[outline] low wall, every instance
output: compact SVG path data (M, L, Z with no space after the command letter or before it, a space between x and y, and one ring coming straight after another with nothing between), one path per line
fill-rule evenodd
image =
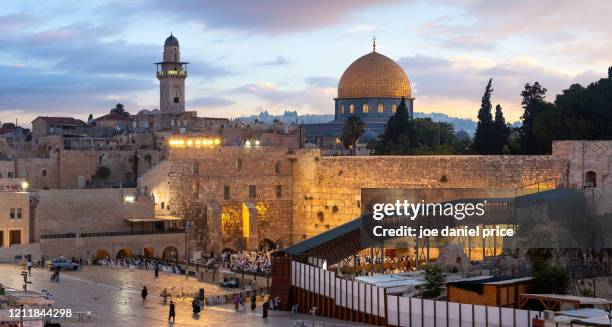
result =
M183 260L185 243L184 233L169 233L167 234L129 235L121 236L84 237L49 239L42 239L40 243L40 247L45 258L50 258L59 256L81 258L84 260L93 258L98 250L106 251L111 257L115 258L119 252L123 249L129 250L133 255L144 255L144 248L153 248L153 257L162 257L164 249L168 247L175 247L178 251L178 258Z
M40 261L41 257L41 252L40 243L32 243L30 244L14 245L10 247L0 247L0 263L12 263L16 261L16 257L19 256L23 257L30 254L33 261Z

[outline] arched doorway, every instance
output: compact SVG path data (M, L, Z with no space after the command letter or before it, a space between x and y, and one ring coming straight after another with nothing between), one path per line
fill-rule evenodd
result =
M180 258L178 258L178 253L179 253L177 248L173 246L169 246L165 248L164 248L162 256L163 259L169 261L176 261Z
M143 251L144 256L148 258L153 258L154 256L154 251L153 247L145 247Z
M128 248L124 248L120 250L119 251L116 256L117 259L123 259L128 257L132 257L133 256L133 252Z
M111 257L108 251L107 251L103 249L98 249L94 254L94 260L106 259L110 259Z
M585 175L585 187L594 188L596 187L597 179L596 173L593 171L587 171Z

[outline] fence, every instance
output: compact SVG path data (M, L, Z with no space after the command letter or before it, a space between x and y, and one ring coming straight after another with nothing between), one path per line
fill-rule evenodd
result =
M387 294L385 289L373 285L337 277L334 272L303 263L291 261L291 285L295 291L294 299L301 312L308 312L312 306L320 306L317 312L324 316L354 321L371 323L375 320L379 325L380 319L370 319L376 317L386 319L386 324L394 326L421 327L448 327L452 326L465 327L531 327L533 318L540 316L540 312L507 308L455 303L404 297ZM336 305L331 308L327 305L328 300Z
M532 319L539 316L541 312L535 311L521 310L510 308L506 308L438 301L387 295L387 304L388 324L396 326L417 327L459 327L463 326L478 327L511 327L532 326Z

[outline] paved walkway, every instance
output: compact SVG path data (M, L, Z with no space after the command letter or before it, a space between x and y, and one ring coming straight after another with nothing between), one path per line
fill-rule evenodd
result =
M85 266L83 271L61 272L59 284L50 281L50 270L39 268L34 268L28 289L36 291L48 290L56 302L55 308L69 308L73 311L93 311L93 319L78 321L76 317L60 321L63 326L190 326L292 326L295 319L308 319L313 318L305 315L294 315L288 312L271 311L267 319L261 318L261 300L253 313L249 308L246 312L235 313L231 304L221 306L207 307L203 310L199 319L192 316L191 309L191 292L203 287L207 295L228 293L232 292L211 284L199 282L192 278L187 279L183 276L160 274L160 278L154 280L152 271L133 270L92 266ZM186 296L184 299L178 298L176 309L177 313L176 323L172 324L167 321L168 306L161 303L159 292L164 288L172 289L175 294L179 294L182 289ZM21 289L22 283L21 269L15 265L0 264L0 283L12 288ZM143 284L147 286L150 295L144 304L140 297L140 291ZM333 320L317 318L322 327L325 320L328 326L333 326ZM341 326L342 322L336 321Z

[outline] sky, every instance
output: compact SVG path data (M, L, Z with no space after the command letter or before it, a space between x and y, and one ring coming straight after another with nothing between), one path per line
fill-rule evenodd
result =
M91 112L96 117L106 113L120 101L130 113L159 107L159 87L153 63L161 60L164 39L172 32L180 41L182 60L190 62L186 88L187 110L197 110L200 116L233 118L266 110L273 114L295 109L301 114L332 114L338 81L344 70L356 59L372 50L372 37L376 35L377 51L397 61L406 72L412 85L416 112L442 112L454 117L475 118L488 79L493 78L492 104L502 104L507 121L517 121L522 113L520 93L525 84L539 81L548 91L548 101L573 83L588 84L606 76L612 50L612 2L603 0L586 2L557 0L477 1L316 0L242 1L229 0L71 1L24 1L3 2L0 18L0 122L18 122L26 127L37 116L71 116L85 120Z

